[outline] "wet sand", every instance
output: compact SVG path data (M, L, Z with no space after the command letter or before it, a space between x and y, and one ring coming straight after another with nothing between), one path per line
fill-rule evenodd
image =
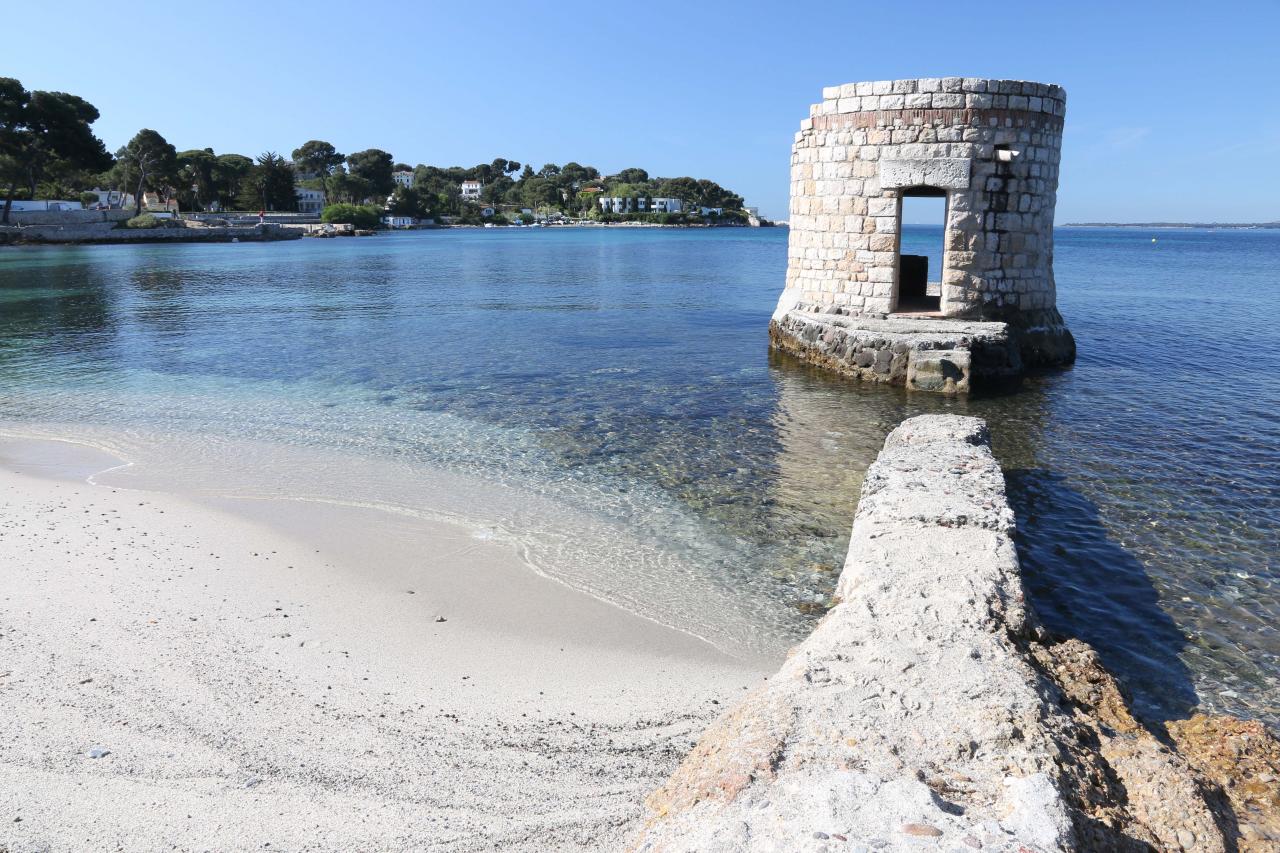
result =
M777 663L733 658L690 636L656 624L530 572L509 546L484 541L465 528L416 521L401 536L387 537L366 510L282 501L204 500L85 482L115 461L100 452L57 441L0 442L0 846L10 850L485 849L611 849L635 828L644 794L661 783L721 705L758 683Z

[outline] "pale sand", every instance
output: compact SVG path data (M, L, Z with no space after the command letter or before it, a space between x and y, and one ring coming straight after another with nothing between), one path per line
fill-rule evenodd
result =
M650 622L531 573L511 550L449 526L418 523L398 537L368 535L359 509L267 502L216 508L173 495L90 485L84 477L113 463L101 453L56 442L8 441L0 444L0 850L536 850L617 848L636 827L644 794L662 782L711 718L778 663L735 659L690 636Z

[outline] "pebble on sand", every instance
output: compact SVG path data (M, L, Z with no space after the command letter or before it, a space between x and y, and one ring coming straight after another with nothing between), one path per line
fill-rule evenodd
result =
M940 837L944 833L938 828L928 824L916 823L907 823L902 825L901 830L904 834L921 837Z

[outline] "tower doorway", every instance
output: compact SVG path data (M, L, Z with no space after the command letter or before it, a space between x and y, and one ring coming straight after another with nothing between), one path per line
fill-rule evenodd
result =
M894 297L894 313L921 314L940 314L944 261L944 245L947 202L946 192L942 189L921 186L902 190L899 237L898 277Z

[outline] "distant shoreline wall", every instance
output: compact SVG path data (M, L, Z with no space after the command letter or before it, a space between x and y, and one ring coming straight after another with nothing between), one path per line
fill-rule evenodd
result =
M99 223L113 223L129 219L134 215L132 209L124 210L96 210L83 209L75 210L24 211L14 210L10 213L10 226L42 226L81 225ZM4 202L0 202L1 209Z
M300 239L302 230L273 224L246 226L171 227L135 229L119 228L114 221L97 223L54 225L34 225L18 228L0 228L0 244L110 244L221 242L255 242Z
M1133 718L1118 686L1088 646L1075 640L1054 642L1038 628L1024 598L1014 538L1015 522L985 424L977 418L933 414L907 420L891 433L867 472L834 607L770 680L713 724L664 786L647 798L650 818L632 846L639 851L848 850L978 849L1008 853L1102 850L1262 851L1280 841L1280 800L1244 793L1249 778L1280 778L1280 745L1259 723L1201 716L1167 724L1163 743Z

